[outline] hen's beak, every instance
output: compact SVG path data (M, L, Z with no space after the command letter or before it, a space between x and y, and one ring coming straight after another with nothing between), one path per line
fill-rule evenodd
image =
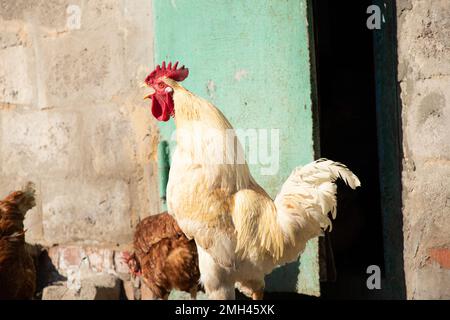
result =
M146 99L150 99L155 92L155 90L154 89L150 87L151 91L151 93L146 95L143 99L145 100Z

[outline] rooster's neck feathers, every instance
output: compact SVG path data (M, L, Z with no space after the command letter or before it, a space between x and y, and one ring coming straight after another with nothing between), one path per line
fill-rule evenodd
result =
M173 95L175 110L175 122L178 129L185 127L187 125L191 125L195 123L207 124L209 127L222 130L233 129L233 128L221 111L208 101L195 95L186 89L180 84L167 78L166 82L174 88L174 95Z

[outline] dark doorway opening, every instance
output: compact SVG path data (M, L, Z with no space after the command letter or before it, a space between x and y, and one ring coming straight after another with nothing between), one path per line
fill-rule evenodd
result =
M366 8L372 4L372 0L350 1L313 0L313 10L316 51L317 87L319 103L320 145L320 156L344 163L359 176L363 186L355 192L341 185L338 194L338 214L333 226L333 231L327 235L325 240L333 252L336 275L328 268L328 280L321 283L322 298L357 299L367 299L379 297L382 292L377 290L369 290L366 285L368 265L377 265L384 271L382 216L380 204L378 151L377 141L376 99L373 32L366 27ZM328 265L334 262L328 259Z

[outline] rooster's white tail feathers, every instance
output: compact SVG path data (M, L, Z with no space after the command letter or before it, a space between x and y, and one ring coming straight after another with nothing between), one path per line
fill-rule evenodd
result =
M332 223L328 215L331 212L332 219L335 219L337 206L336 195L337 188L334 182L340 178L349 186L353 189L360 186L360 182L357 176L350 171L344 164L325 159L320 159L301 167L296 167L283 185L275 200L275 204L277 208L279 221L284 227L285 235L294 243L299 227L304 232L303 236L309 238L319 235L328 228L332 229Z

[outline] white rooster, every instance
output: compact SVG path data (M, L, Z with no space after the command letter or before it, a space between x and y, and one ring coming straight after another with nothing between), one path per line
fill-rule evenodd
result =
M198 251L201 280L210 299L235 299L235 286L245 294L255 299L263 299L264 277L276 267L295 260L303 251L308 240L320 235L325 228L331 227L330 211L334 219L336 212L336 179L340 178L353 189L361 185L359 180L345 165L322 158L303 167L296 168L284 184L274 201L254 180L246 163L233 161L237 152L243 152L238 141L236 146L229 138L233 128L223 114L212 104L188 91L180 84L188 75L188 69L163 62L144 81L154 91L146 97L152 99L152 114L160 121L168 121L173 115L177 129L177 148L173 155L167 190L168 208L187 237L195 239Z

